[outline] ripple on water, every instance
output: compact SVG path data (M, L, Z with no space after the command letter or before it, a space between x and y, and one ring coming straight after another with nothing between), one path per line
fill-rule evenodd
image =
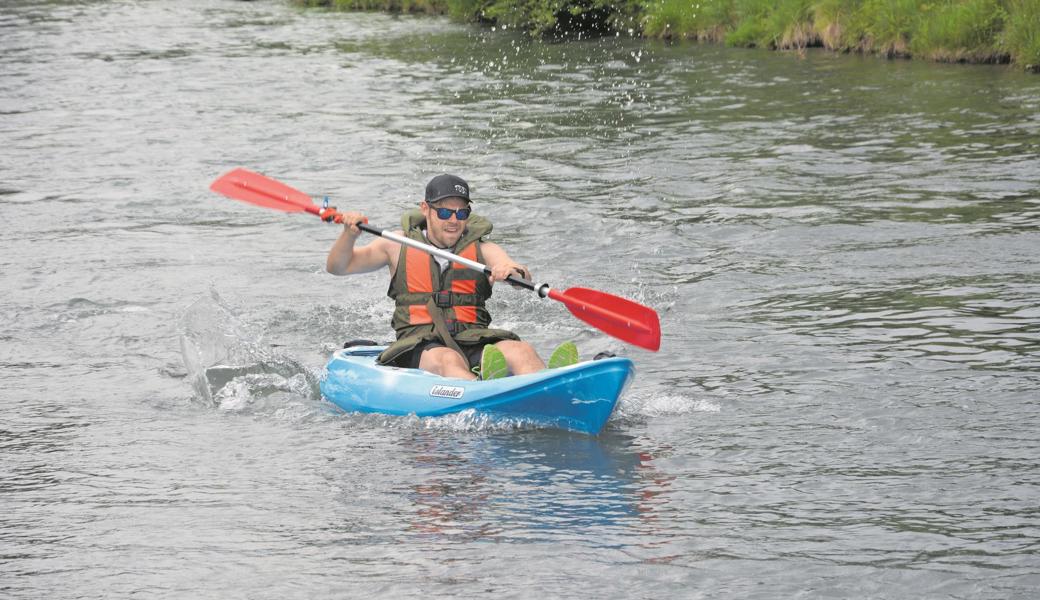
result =
M562 597L914 597L1030 598L1037 588L1038 285L1040 86L1035 76L1000 67L963 67L808 52L802 56L621 37L553 43L440 19L300 9L287 2L53 2L6 1L0 15L0 211L0 406L3 588L12 597L537 596ZM430 174L459 171L474 185L477 210L495 219L495 239L554 286L589 286L645 302L662 313L662 352L634 351L576 320L559 304L503 288L493 297L495 319L546 352L562 339L577 339L584 359L602 350L634 357L638 376L603 435L590 437L487 421L473 412L434 419L342 414L321 400L314 383L330 352L348 339L390 337L385 273L333 280L320 266L337 229L215 198L206 188L215 176L237 163L257 169L391 226L418 198Z
M776 325L777 332L809 337L813 343L844 346L870 362L917 357L962 364L981 369L1040 370L1040 323L1032 315L1037 311L1036 298L1028 291L1036 286L1025 282L998 277L990 279L972 278L962 283L954 280L901 282L882 288L804 290L795 296L780 296L756 302L745 309L749 321Z

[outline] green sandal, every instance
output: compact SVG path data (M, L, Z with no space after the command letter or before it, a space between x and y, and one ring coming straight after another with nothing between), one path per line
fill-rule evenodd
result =
M481 358L479 375L481 380L488 380L506 377L509 375L508 366L504 354L495 345L489 344L483 347Z
M568 341L561 344L555 349L551 355L547 365L550 369L563 367L575 364L579 362L579 357L577 348L575 342Z

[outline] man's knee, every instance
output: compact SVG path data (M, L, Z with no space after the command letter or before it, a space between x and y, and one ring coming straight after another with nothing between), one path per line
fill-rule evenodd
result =
M495 344L502 352L508 356L511 354L516 355L537 355L534 349L528 342L509 340L504 340Z
M468 366L460 355L455 351L445 347L438 347L425 350L420 359L420 368L424 370L440 374L444 374L468 370Z
M521 341L506 340L496 344L505 356L510 367L514 374L519 374L531 372L543 369L545 365L533 347L529 343Z

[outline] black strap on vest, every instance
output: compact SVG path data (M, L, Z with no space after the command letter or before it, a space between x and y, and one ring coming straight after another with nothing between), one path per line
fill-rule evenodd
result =
M441 338L445 345L458 353L463 359L468 366L468 358L454 339L451 332L448 328L444 315L440 307L438 307L433 296L427 301L427 308L433 322L434 330Z

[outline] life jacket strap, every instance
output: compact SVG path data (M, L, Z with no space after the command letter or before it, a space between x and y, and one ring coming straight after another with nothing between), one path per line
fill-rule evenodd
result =
M453 292L450 290L444 290L434 293L434 302L437 307L442 308L450 308L453 304L452 300Z
M444 316L443 311L436 304L432 296L427 303L427 307L435 330L445 345L458 353L468 365L468 359L466 355L453 337L454 332L449 328ZM452 321L453 328L457 326L458 321Z

